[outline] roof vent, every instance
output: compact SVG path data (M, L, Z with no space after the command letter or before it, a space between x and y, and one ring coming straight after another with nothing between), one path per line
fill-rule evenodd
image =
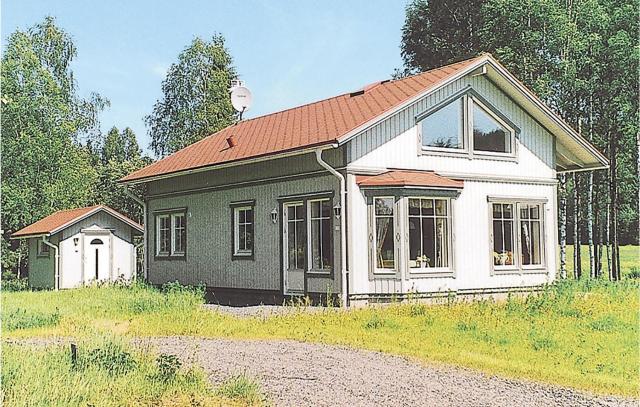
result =
M231 135L226 139L227 145L228 143L228 148L231 148L235 146L236 145L236 141L233 135Z
M361 95L369 91L378 86L386 83L390 81L389 79L386 80L373 82L365 86L361 89L350 93L350 97L353 97Z

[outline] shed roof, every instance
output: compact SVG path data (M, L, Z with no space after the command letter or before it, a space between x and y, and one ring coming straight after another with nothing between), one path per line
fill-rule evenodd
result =
M95 206L58 211L12 234L11 237L15 239L32 237L46 235L52 235L100 211L104 211L109 214L127 224L137 231L143 233L143 226L105 205L93 205Z
M432 171L393 170L381 174L372 176L360 175L356 176L356 183L361 187L427 187L436 188L461 189L464 185L462 180L456 180L441 176Z

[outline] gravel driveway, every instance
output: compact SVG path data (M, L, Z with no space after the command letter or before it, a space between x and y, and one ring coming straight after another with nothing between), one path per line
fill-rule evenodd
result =
M473 371L456 368L424 365L401 358L380 353L333 346L287 341L231 340L168 337L138 339L140 346L152 346L162 352L177 355L186 362L195 362L205 369L214 385L234 374L245 373L257 379L276 406L518 406L638 406L638 401L594 396L554 386L487 376Z

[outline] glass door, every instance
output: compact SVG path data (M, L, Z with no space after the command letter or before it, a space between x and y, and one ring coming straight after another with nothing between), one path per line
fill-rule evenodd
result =
M305 272L307 239L306 232L306 215L303 202L293 202L283 204L283 260L284 294L304 294L305 288Z

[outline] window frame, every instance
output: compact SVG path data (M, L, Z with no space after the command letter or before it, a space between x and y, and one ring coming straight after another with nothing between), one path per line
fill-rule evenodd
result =
M489 260L491 268L491 275L504 275L515 274L520 275L530 273L535 274L544 273L548 273L547 265L546 218L547 199L543 198L493 197L487 197L489 239ZM493 203L512 204L516 213L513 216L514 226L513 236L514 242L514 264L511 266L499 266L497 269L493 260L493 211L492 207ZM540 264L526 265L522 264L522 243L520 235L520 225L521 221L520 210L522 204L539 206L540 216L539 220L540 224Z
M375 276L395 276L399 269L399 258L398 254L399 250L399 243L396 238L398 221L398 205L399 197L392 195L377 195L372 197L370 208L371 224L370 240L371 250L372 271ZM376 255L377 251L377 223L376 221L378 216L375 212L375 203L377 199L391 199L393 202L393 213L391 216L391 223L394 229L393 241L394 263L394 268L378 268L377 265ZM388 215L383 217L389 217Z
M188 244L187 208L176 208L172 209L166 209L158 210L153 212L155 230L154 231L155 235L154 236L155 241L154 244L154 260L186 260ZM179 216L182 216L184 220L184 224L183 228L185 234L184 247L182 251L178 252L175 251L175 243L174 239L175 235L175 224L174 219ZM169 219L169 246L168 251L160 251L160 219Z
M429 109L415 116L415 120L417 131L418 152L422 155L430 155L456 157L474 159L474 158L517 162L518 156L518 141L520 129L489 102L469 86L461 91L455 93ZM422 122L428 117L455 102L461 98L463 105L462 113L463 149L426 146L422 144L423 129ZM510 153L475 150L473 132L473 113L474 103L493 119L510 132Z
M255 200L251 200L249 201L233 202L230 204L231 214L231 233L232 237L231 242L231 260L255 260L256 242L256 221ZM251 251L242 251L238 250L239 240L239 215L241 210L251 210L253 214L253 221L250 223L252 228L252 246Z
M452 276L454 273L454 258L453 247L454 241L453 237L454 233L453 228L453 209L452 198L447 197L412 195L406 197L405 208L405 223L407 239L405 252L407 261L407 268L410 276ZM410 265L411 258L410 257L409 208L409 199L428 200L433 200L434 204L434 215L423 216L419 216L420 219L427 218L434 218L434 225L437 223L435 219L446 219L447 223L447 267L428 267L412 268ZM446 202L447 213L444 217L435 215L435 200L442 200Z
M36 239L37 243L37 257L42 258L49 258L51 253L50 247L44 243L44 241L40 238L41 239ZM42 250L45 248L46 246L46 250Z
M334 265L333 245L334 247L333 220L334 215L333 212L332 197L324 197L320 198L314 198L306 200L305 205L306 213L307 215L305 220L307 231L307 251L306 255L307 259L307 273L314 274L327 275L332 273ZM331 260L331 267L322 269L313 268L313 260L312 255L313 251L312 244L312 223L314 219L328 219L329 223L329 230L331 234L329 249ZM311 206L315 202L329 202L329 214L328 218L323 217L313 218Z

